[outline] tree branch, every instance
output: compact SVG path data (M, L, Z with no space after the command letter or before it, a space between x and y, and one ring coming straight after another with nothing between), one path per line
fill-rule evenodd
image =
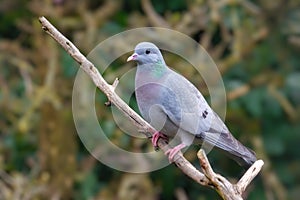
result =
M167 21L164 20L155 10L152 5L150 0L142 0L141 3L142 8L147 16L150 22L153 26L162 27L166 28L170 28L170 26Z
M40 17L39 20L42 25L43 30L47 33L62 46L71 57L79 63L81 68L88 74L98 88L107 96L109 101L113 104L129 118L138 129L142 131L146 135L149 133L153 134L157 131L152 126L143 119L122 100L114 91L118 83L117 78L113 85L108 84L103 78L95 66L77 49L75 45L71 42L63 35L44 17ZM198 170L188 161L183 157L182 153L178 153L174 158L176 164L180 170L196 182L204 186L208 186L213 188L225 199L242 199L241 195L251 181L258 173L263 165L263 161L260 160L255 162L236 185L232 185L229 181L220 175L214 173L203 150L199 150L198 155L202 167L203 173ZM166 142L162 140L158 140L158 147L165 152L170 148Z

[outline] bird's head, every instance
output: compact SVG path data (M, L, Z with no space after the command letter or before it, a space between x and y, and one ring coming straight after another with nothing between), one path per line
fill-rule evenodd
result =
M129 57L128 56L127 62L131 61L135 61L139 64L150 64L163 63L164 65L164 60L160 51L157 46L156 47L153 43L147 42L140 42L135 48L135 50L133 54Z

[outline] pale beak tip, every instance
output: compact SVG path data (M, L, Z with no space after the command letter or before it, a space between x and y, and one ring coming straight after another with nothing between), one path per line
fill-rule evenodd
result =
M131 61L133 59L131 55L130 57L127 58L127 62Z
M134 54L133 54L129 57L127 58L127 62L131 61L136 59L137 55L135 52Z

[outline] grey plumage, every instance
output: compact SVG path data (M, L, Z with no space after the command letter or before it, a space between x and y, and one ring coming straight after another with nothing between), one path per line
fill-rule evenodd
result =
M142 116L155 128L165 135L171 138L177 138L181 144L178 148L174 150L172 157L183 147L192 144L200 144L204 143L209 146L214 146L225 153L241 165L247 167L251 165L257 160L254 152L243 145L233 137L227 127L215 112L210 107L202 95L194 85L181 75L172 70L166 65L161 53L157 47L153 44L148 42L142 42L136 46L134 54L128 58L128 61L135 60L138 65L135 82L135 89L137 102Z

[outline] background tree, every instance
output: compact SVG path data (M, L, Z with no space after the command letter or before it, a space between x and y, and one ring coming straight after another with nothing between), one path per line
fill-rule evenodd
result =
M37 16L45 15L86 54L99 42L116 33L131 28L146 26L157 26L168 27L182 32L192 37L207 49L222 73L227 93L228 103L226 122L235 136L256 151L258 156L266 162L260 178L255 181L255 187L249 189L249 199L297 199L300 185L298 142L300 138L299 112L300 106L299 29L299 2L295 0L286 1L278 0L270 2L260 1L200 1L178 0L162 2L157 0L101 1L70 1L66 0L46 1L30 1L2 0L0 7L0 108L1 112L0 119L0 167L0 194L3 199L17 198L28 199L36 198L85 199L91 198L100 199L130 198L134 199L173 199L219 199L213 190L199 187L183 175L173 165L149 174L139 175L122 173L109 168L97 161L85 150L76 134L73 123L71 109L71 94L76 68L68 67L75 62L47 36L41 31ZM106 97L99 92L96 98L98 115L114 143L130 150L151 144L146 140L141 144L125 135L115 125L109 109L103 106ZM239 166L219 153L212 151L209 156L215 170L237 179L237 172L241 171ZM109 83L130 68L130 65L116 62L104 76ZM189 79L205 94L206 88L202 81L192 69L177 68L177 70ZM170 66L182 66L176 58L169 54L165 59ZM197 147L184 155L197 166L196 152Z

